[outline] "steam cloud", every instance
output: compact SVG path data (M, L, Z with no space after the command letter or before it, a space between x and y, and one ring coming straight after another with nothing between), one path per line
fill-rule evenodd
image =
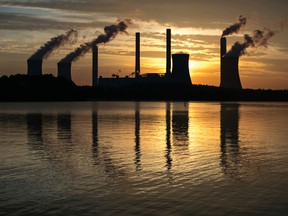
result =
M225 56L232 56L237 57L235 56L240 56L244 55L247 48L250 47L256 47L254 48L261 47L267 47L268 45L268 40L275 35L276 32L271 30L267 28L264 28L264 30L254 30L253 35L251 36L247 34L244 35L244 41L243 43L237 42L231 47L230 51L227 52Z
M113 24L109 26L105 26L104 29L105 34L102 34L90 42L89 42L82 44L72 52L70 53L60 61L60 63L76 61L82 56L83 56L94 46L95 46L100 43L106 43L112 40L116 37L118 33L123 33L123 32L127 34L126 30L128 26L132 24L132 21L129 19L124 19L117 24Z
M64 34L62 34L52 38L37 50L29 59L44 59L48 58L53 51L54 50L67 43L73 43L77 40L78 34L78 33L75 29L71 29Z
M238 19L239 22L232 25L224 30L222 34L222 37L236 33L246 24L246 19L247 21L246 17L245 17L241 15L240 15Z

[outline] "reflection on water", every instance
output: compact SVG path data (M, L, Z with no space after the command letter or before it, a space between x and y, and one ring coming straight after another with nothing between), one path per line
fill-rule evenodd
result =
M26 115L27 121L28 140L28 143L32 143L31 144L36 146L43 143L42 130L42 114L40 113L30 113Z
M138 171L142 169L141 166L141 155L140 138L140 111L139 102L136 102L135 105L135 159L136 171Z
M181 104L176 103L173 107L172 118L172 128L174 145L177 146L184 146L188 147L189 143L189 137L188 133L189 127L189 104L184 103L186 104L179 103Z
M92 112L92 154L94 159L95 157L95 163L97 163L98 153L98 113L97 109L93 109Z
M71 113L58 113L57 116L57 121L58 139L63 139L69 141L70 139L70 142L72 137L71 124Z
M172 167L172 158L171 154L172 150L171 145L171 112L171 104L172 103L168 102L166 104L166 155L165 153L166 161L166 165L168 170L170 170Z
M222 103L221 106L220 116L221 134L221 163L220 161L224 173L236 177L238 176L238 167L240 158L239 135L239 109L240 105L236 104Z
M58 111L55 104L38 104L33 109L19 112L19 105L15 112L12 106L7 109L0 106L0 160L0 215L119 215L224 215L262 215L268 211L268 215L285 215L287 211L287 193L282 189L288 187L287 179L288 171L286 167L288 154L286 126L288 113L287 104L211 103L154 102L97 102L93 103L80 103L60 104Z

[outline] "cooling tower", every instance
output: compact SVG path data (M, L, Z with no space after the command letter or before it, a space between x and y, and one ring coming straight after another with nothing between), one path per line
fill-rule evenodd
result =
M92 85L94 86L98 86L98 46L93 46L92 49Z
M240 80L238 67L239 57L225 57L225 56L221 58L221 80L220 87L226 88L241 89L243 89L242 88Z
M27 62L27 68L28 66L27 74L30 76L38 76L42 75L42 59L28 59Z
M172 77L174 82L184 84L188 84L188 85L192 84L189 71L189 54L173 54L172 56L173 66L172 73Z
M140 33L138 32L137 31L135 35L136 37L136 46L135 50L136 48L135 53L136 51L135 58L135 77L138 77L140 73Z
M166 29L166 76L170 76L171 74L171 29Z
M58 69L58 77L63 77L67 79L68 80L72 80L71 75L71 62L59 62L57 63Z

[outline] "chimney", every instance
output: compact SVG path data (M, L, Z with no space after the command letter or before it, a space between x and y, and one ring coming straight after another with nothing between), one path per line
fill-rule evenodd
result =
M172 77L174 82L184 84L190 85L192 84L189 71L189 54L184 54L180 53L182 54L173 54L172 57L173 62Z
M27 62L27 68L28 66L27 74L30 76L38 76L42 75L42 59L28 59Z
M225 37L221 37L220 44L220 57L224 56L226 53L226 45L227 47L226 43L227 45L226 38Z
M171 74L171 29L166 29L166 76L170 76Z
M71 62L59 62L57 63L58 69L58 77L62 77L66 78L66 79L71 81L72 80L71 77Z
M221 80L220 87L226 88L241 89L242 89L241 81L240 80L238 67L239 57L225 57L225 56L221 58Z
M136 51L135 62L135 77L138 77L140 73L140 33L138 32L137 31L135 35L136 37L136 48L135 53Z
M220 87L223 79L222 75L223 77L223 72L221 71L224 71L223 64L222 60L225 55L227 51L226 48L227 50L226 46L227 47L226 37L221 37L220 42Z
M92 49L92 85L94 86L98 86L98 46L93 46Z

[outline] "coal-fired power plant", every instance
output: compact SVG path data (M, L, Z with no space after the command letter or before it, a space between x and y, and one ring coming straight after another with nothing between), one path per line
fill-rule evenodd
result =
M71 73L71 62L59 62L57 63L58 69L58 77L62 77L66 78L66 79L71 81L72 80Z
M220 68L221 72L220 79L220 87L224 88L241 89L242 89L242 87L240 79L238 66L239 60L239 56L234 56L226 55L226 39L225 37L221 37L220 44Z
M131 78L128 76L124 77L114 76L114 78L104 78L100 76L98 81L100 86L114 86L112 87L120 86L140 84L152 84L161 83L186 85L190 85L192 84L189 71L189 54L179 53L172 55L173 68L171 73L171 29L166 29L166 69L165 74L151 73L144 74L140 73L141 69L140 64L140 33L138 32L135 33L135 71L131 74L135 74L135 78ZM93 59L93 64L95 62Z
M166 29L166 70L164 74L153 73L141 74L140 57L140 32L135 32L135 71L130 75L134 74L134 78L129 76L121 77L117 76L113 76L113 78L104 78L98 74L98 48L97 44L101 42L103 37L107 41L114 39L117 33L122 31L124 32L127 26L124 25L125 28L120 28L122 23L121 24L108 26L106 30L106 34L101 35L96 39L97 43L87 43L83 44L57 63L58 73L58 77L62 77L68 80L72 80L71 70L72 62L77 60L77 59L85 54L90 50L92 50L92 86L111 86L116 87L128 85L134 85L140 83L144 84L159 83L190 85L192 84L189 71L189 54L179 53L171 55L171 29ZM42 75L42 59L31 59L30 57L27 61L28 67L28 75ZM101 41L97 41L101 39Z
M38 76L42 75L42 61L44 60L40 59L28 59L27 62L27 74L30 76Z
M179 53L181 54L173 54L172 57L173 64L172 75L173 82L176 83L188 85L192 84L191 81L189 70L189 54Z

